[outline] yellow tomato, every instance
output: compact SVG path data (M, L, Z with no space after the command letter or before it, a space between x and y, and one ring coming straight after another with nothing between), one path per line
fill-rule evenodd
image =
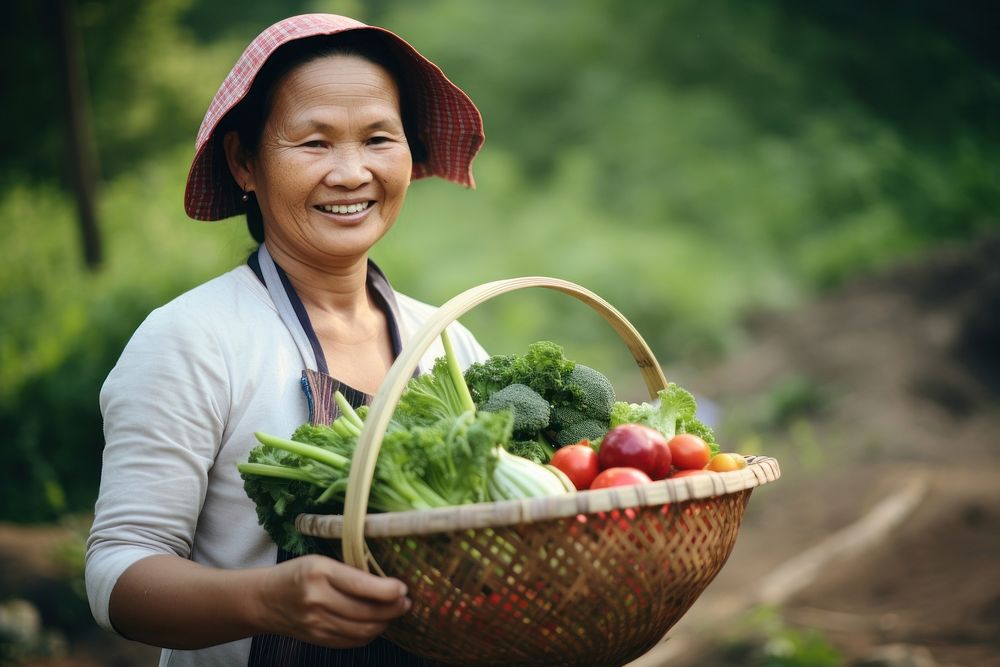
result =
M723 452L716 455L711 459L706 467L707 470L718 472L726 472L745 468L747 464L743 456L733 453L727 453Z

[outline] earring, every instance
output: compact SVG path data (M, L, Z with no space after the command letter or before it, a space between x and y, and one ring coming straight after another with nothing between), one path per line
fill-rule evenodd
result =
M249 199L249 194L246 190L245 187L241 189L243 190L242 194L241 199L243 203L247 203Z

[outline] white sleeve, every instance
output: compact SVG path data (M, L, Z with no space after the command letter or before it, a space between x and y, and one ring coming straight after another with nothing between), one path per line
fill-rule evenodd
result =
M216 340L198 323L204 319L176 302L151 314L134 335L102 387L100 402L104 423L105 443L101 483L86 555L86 586L91 607L98 624L113 631L108 610L111 592L121 574L136 561L154 554L190 555L198 517L205 498L208 476L218 449L229 407L229 381Z

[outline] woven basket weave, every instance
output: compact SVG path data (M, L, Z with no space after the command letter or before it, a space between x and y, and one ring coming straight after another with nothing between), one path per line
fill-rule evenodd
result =
M610 323L633 354L652 398L667 382L646 343L628 321L609 304L579 285L552 278L529 277L486 283L450 299L416 334L391 369L373 402L357 445L349 479L344 515L299 515L296 527L306 535L325 538L330 552L357 568L399 578L407 584L413 604L410 613L391 624L387 637L410 651L435 661L451 664L502 665L622 665L649 650L688 609L718 573L731 552L752 488L779 478L778 462L768 457L748 457L748 466L738 471L665 480L644 485L580 492L558 497L488 503L419 511L365 515L378 450L393 410L421 356L446 327L464 313L499 294L530 287L542 287L566 293L590 305Z

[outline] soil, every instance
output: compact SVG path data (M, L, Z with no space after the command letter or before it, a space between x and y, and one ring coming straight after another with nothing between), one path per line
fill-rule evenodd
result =
M783 478L754 492L735 549L720 575L660 645L634 664L643 666L756 665L762 642L784 632L800 638L816 634L841 654L841 665L932 665L958 667L1000 666L1000 457L996 456L1000 412L1000 237L942 249L877 275L861 278L793 312L759 314L748 323L748 343L739 353L711 368L674 372L684 385L715 401L724 419L718 431L725 448L777 457ZM22 659L18 664L40 667L134 666L155 664L157 651L101 632L79 617L80 601L64 582L72 579L53 556L75 529L66 526L0 527L0 601L17 596L35 603L46 626L55 629L49 658ZM915 482L924 490L915 508L863 550L831 561L809 583L786 590L770 616L761 614L760 585L784 563L863 518L884 499ZM910 660L877 658L886 646ZM761 617L769 618L770 630L760 632Z
M723 571L686 616L668 634L667 640L640 661L643 666L749 665L751 649L738 647L764 577L827 536L864 518L880 500L921 479L926 489L914 510L861 553L831 561L810 584L789 591L776 610L781 627L803 636L816 631L841 654L840 665L1000 666L1000 458L996 457L1000 418L1000 238L988 238L972 245L943 248L924 258L857 281L796 312L760 314L751 324L751 341L744 351L689 382L702 394L717 399L723 416L759 411L772 417L761 439L748 443L758 452L778 458L783 478L754 492L735 548ZM906 647L896 662L875 658L885 646ZM721 440L741 431L721 427Z

